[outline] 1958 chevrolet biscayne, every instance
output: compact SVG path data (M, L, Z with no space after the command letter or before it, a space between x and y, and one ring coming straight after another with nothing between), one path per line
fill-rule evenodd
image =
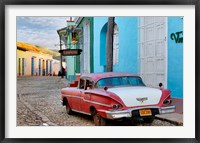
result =
M61 89L61 101L63 106L66 106L66 110L69 115L73 112L77 112L93 116L94 121L95 125L106 125L106 120L114 120L128 118L132 119L135 118L141 118L145 122L152 123L156 114L161 114L175 112L175 107L172 103L169 90L161 88L162 84L160 82L160 88L152 88L145 86L140 76L133 74L129 73L113 72L107 72L103 73L95 73L84 75L80 77L79 81L76 81L68 87Z

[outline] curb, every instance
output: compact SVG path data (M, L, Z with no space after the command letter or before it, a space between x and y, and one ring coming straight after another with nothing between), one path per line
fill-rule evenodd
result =
M173 116L173 117L176 117L176 121L175 118L172 119L172 118L169 117L169 118L161 115L156 115L155 118L161 120L161 121L165 121L173 124L177 126L183 126L183 122L182 121L177 120L178 118L181 118L175 115L173 115L171 114L171 115L169 114L169 116ZM179 114L180 116L183 116ZM178 114L177 115L178 115Z

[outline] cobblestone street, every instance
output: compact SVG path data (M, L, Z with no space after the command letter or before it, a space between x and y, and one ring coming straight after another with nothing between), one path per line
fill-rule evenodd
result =
M64 106L61 105L60 100L60 89L64 87L65 86L64 82L63 82L60 77L53 77L49 76L43 77L39 77L34 76L36 77L18 77L17 80L17 126L94 126L93 122L92 117L86 115L75 113L72 115L68 115ZM174 125L165 121L160 121L162 120L155 119L153 123L152 122L152 126L174 126ZM126 123L124 123L113 122L108 124L112 125L131 125L130 123ZM139 122L135 125L142 126L148 126L148 124L144 124L144 123Z

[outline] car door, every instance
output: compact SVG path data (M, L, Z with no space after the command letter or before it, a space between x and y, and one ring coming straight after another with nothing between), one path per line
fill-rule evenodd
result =
M82 99L81 94L84 89L85 79L80 79L79 82L79 86L74 90L73 95L71 99L71 105L73 110L78 111L82 111L81 108L81 103Z
M84 89L81 91L81 96L82 100L81 103L81 107L82 111L86 113L90 113L90 109L91 101L90 102L91 96L91 90L93 90L93 81L90 79L85 79Z

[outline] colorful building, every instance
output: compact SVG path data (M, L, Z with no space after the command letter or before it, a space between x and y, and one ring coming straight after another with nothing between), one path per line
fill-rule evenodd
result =
M66 56L66 58L67 64L66 62L67 68L67 78L70 82L71 81L75 80L76 74L76 56ZM76 49L76 42L73 42L73 37L71 36L74 36L74 21L70 20L68 20L67 23L66 32L67 30L67 36L68 34L67 38L66 49Z
M65 56L66 62L66 68L67 70L66 75L66 79L70 81L72 81L76 79L77 75L79 75L85 73L89 73L93 72L94 68L93 59L93 18L91 17L89 18L78 18L74 20L67 20L67 26L64 28L57 30L58 33L60 37L65 46L66 47L62 47L62 50L69 49L81 49L82 53L79 55L69 56Z
M80 74L87 73L93 73L94 71L94 53L93 55L94 48L93 39L94 37L93 32L94 28L93 23L93 17L79 17L75 19L76 27L76 29L79 29L78 34L79 39L78 40L78 44L77 48L82 49L83 52L82 53L80 56L80 63L81 64L77 64L77 68L80 65Z
M183 93L183 17L115 17L114 33L113 38L113 71L127 72L136 73L141 75L146 85L153 87L158 87L159 83L163 83L164 87L169 89L172 91L171 95L174 99L175 103L176 102L182 103L179 105L182 106ZM89 72L105 72L106 60L106 38L108 17L78 17L76 23L77 27L81 27L83 31L79 36L88 41L87 39L93 40L90 43L90 55L84 52L81 56L85 57L90 58L90 62L87 60L83 60L84 58L80 61L85 61L80 66L90 63L89 65L94 69ZM90 24L90 29L89 27L91 33L89 39L87 35L83 33L89 31L84 30L84 26L87 27L87 20ZM83 42L83 51L87 51L88 43ZM178 107L181 113L182 107ZM84 73L86 71L80 70Z
M43 50L35 46L25 43L21 42L17 42L17 76L40 76L53 75L53 74L57 75L58 71L58 69L56 69L55 63L53 59L53 56L49 54Z

